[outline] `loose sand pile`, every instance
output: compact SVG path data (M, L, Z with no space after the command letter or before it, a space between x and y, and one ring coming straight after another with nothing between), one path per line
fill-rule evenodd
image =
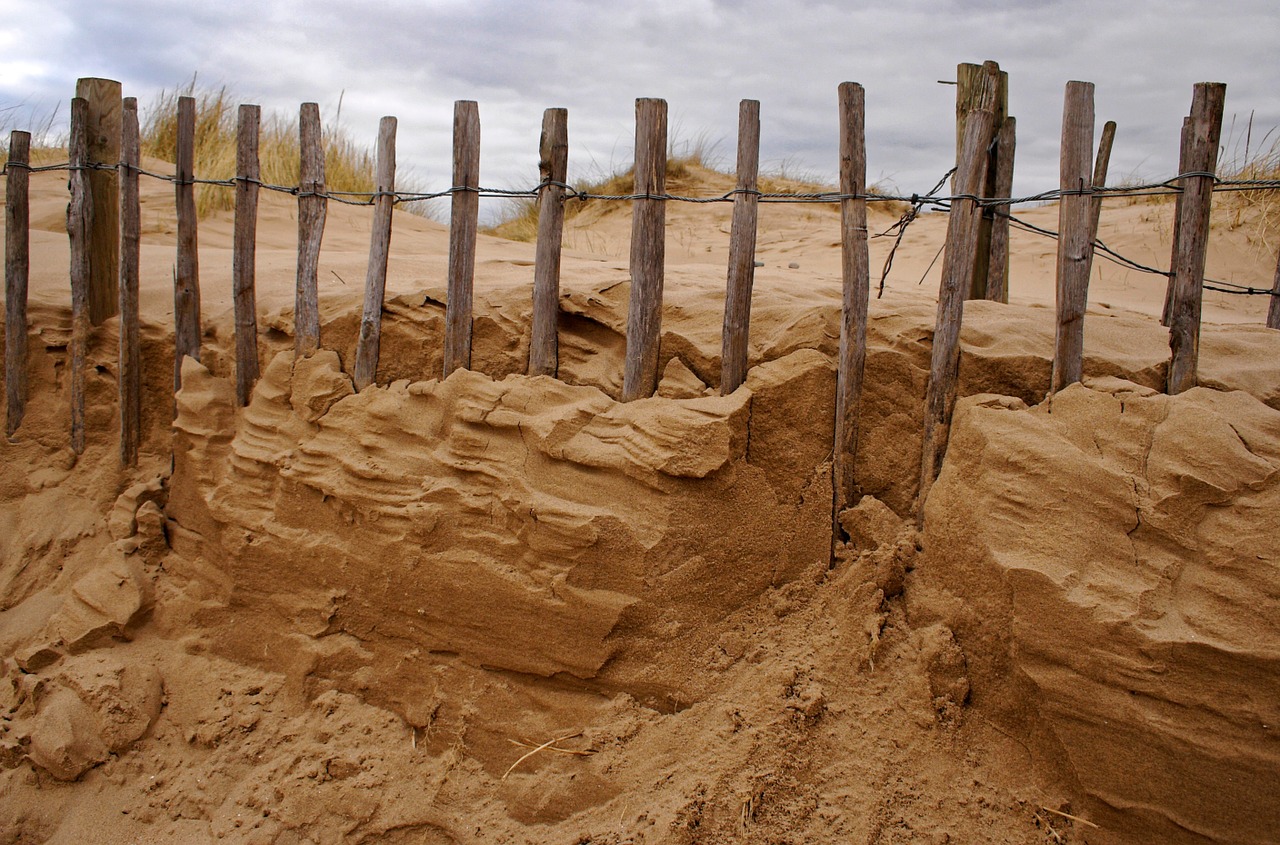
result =
M322 353L296 361L291 350L295 210L286 199L265 196L258 245L262 378L248 408L233 406L229 216L201 223L204 362L186 361L176 408L172 396L172 196L158 183L144 183L145 440L139 469L118 468L114 320L95 331L89 357L88 450L77 460L68 448L65 187L52 173L33 177L33 261L28 414L15 439L0 445L0 842L450 843L455 842L1270 843L1280 826L1280 334L1262 327L1265 301L1208 295L1199 388L1176 398L1161 395L1168 341L1157 321L1164 281L1098 262L1086 331L1086 381L1044 402L1051 368L1053 241L1015 232L1011 304L967 305L959 405L946 461L918 533L912 520L938 268L918 284L941 244L946 220L930 215L912 225L882 299L873 300L858 472L866 497L840 517L849 538L831 567L830 458L840 282L837 213L823 206L763 206L748 382L730 397L718 396L720 329L728 207L670 208L660 397L620 405L629 212L592 208L569 221L563 281L560 380L525 377L533 254L531 245L480 238L473 368L440 381L447 232L432 222L397 214L378 386L355 395L350 380L369 227L367 211L331 207L321 267ZM1101 238L1136 259L1166 264L1171 204L1108 205ZM1225 219L1214 231L1209 273L1257 285L1275 260ZM695 188L722 191L722 176L695 172ZM1052 227L1056 208L1027 213ZM889 244L872 242L877 270Z

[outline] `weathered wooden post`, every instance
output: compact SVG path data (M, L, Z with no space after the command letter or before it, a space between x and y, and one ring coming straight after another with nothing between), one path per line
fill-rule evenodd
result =
M136 466L141 439L141 362L139 316L140 233L140 205L139 182L140 148L138 112L136 97L123 100L121 145L119 279L118 394L120 426L120 460L123 467Z
M1273 290L1270 299L1267 321L1267 327L1274 329L1280 329L1280 254L1278 254L1277 263L1273 285Z
M839 87L841 224L843 298L837 378L836 413L834 429L834 488L833 521L837 526L839 513L856 502L858 491L855 467L859 430L860 403L865 365L870 282L869 267L866 198L865 91L858 83L844 82Z
M365 296L356 354L353 381L357 391L375 383L380 350L380 332L391 237L394 203L396 159L395 150L397 118L385 115L380 122L377 143L376 188L369 260L366 279Z
M318 264L327 213L327 198L325 194L325 164L321 122L317 103L302 103L300 110L300 181L298 197L299 238L295 301L295 354L300 358L315 352L320 346L320 333L318 299Z
M90 244L93 211L90 181L88 177L88 102L82 97L72 99L70 120L69 157L70 168L69 179L70 201L67 211L67 225L70 247L70 274L72 331L69 350L70 365L71 447L76 456L82 454L85 448L85 379L86 355L90 322L89 318Z
M259 144L260 130L260 108L256 105L240 105L238 112L237 135L237 155L233 247L233 290L236 358L236 395L239 406L247 406L260 371L257 342L256 301L256 233L260 172Z
M737 182L731 228L722 341L721 394L727 395L735 391L745 380L748 364L749 327L757 237L759 148L760 140L760 103L755 100L742 100L740 104L737 158Z
M183 357L188 356L200 361L200 299L197 244L197 216L195 200L194 165L195 102L193 97L180 97L178 106L175 194L177 215L177 256L175 274L175 358L174 381L175 391L181 388L181 370Z
M665 258L665 182L667 131L667 102L661 99L640 98L636 102L635 184L634 193L641 197L634 201L630 258L631 282L627 323L624 380L621 398L624 402L652 396L657 387Z
M982 211L974 199L958 199L952 203L949 219L936 325L933 341L930 376L926 391L920 487L917 502L916 523L922 526L927 497L945 456L956 395L960 356L960 333L964 302L969 289L978 250L978 231ZM989 109L970 112L967 124L956 186L957 195L974 195L984 180L988 161L986 152L993 134L994 114Z
M986 299L1007 304L1009 300L1009 218L1013 210L1011 204L992 208L989 260L986 285ZM995 171L992 195L996 197L1011 197L1016 145L1016 118L1007 116L996 134Z
M1219 83L1197 83L1194 88L1188 176L1184 178L1183 201L1178 224L1178 249L1173 268L1174 293L1170 317L1170 337L1171 357L1166 391L1173 396L1197 385L1198 355L1204 272L1208 242L1211 205L1225 97L1226 85Z
M10 136L9 153L7 162L5 288L6 298L5 350L6 414L6 436L12 437L20 425L24 414L27 389L27 360L28 328L27 313L29 274L29 197L30 134L23 131L13 131Z
M1188 172L1191 155L1191 143L1192 133L1191 116L1184 118L1180 138L1178 173L1178 193L1176 194L1171 243L1170 271L1168 275L1165 299L1162 314L1161 323L1166 327L1170 326L1174 289L1174 277L1173 268L1176 264L1179 247L1179 230L1182 212L1185 181L1180 175Z
M1055 352L1050 391L1055 392L1082 379L1084 323L1092 250L1093 199L1091 194L1094 114L1092 83L1073 81L1066 85L1061 145L1060 174L1059 230L1056 285L1056 319Z
M1109 165L1109 161L1113 146L1117 126L1114 121L1107 121L1104 125L1098 148L1093 171L1092 186L1096 189L1105 189ZM1090 253L1092 259L1093 249L1093 244L1097 239L1099 229L1103 198L1102 193L1097 193L1092 197L1090 239Z
M77 81L76 96L87 101L87 162L92 168L89 175L93 206L89 261L90 274L89 293L89 319L95 327L117 313L118 301L117 287L119 238L119 178L116 168L120 159L122 92L121 82L100 78L82 78Z
M528 368L528 374L556 376L558 369L558 325L560 269L563 235L565 184L567 177L568 140L567 135L567 110L562 108L545 109L539 148L540 155L539 168L542 185L538 198L538 227L535 259L532 324Z
M456 369L469 369L471 365L473 314L473 289L479 201L480 127L477 102L472 101L455 101L453 130L453 193L451 199L450 245L448 272L443 374L445 378Z
M992 110L995 129L1002 128L1008 110L1008 73L1000 70L997 62L987 61L980 65L964 63L957 66L957 166L960 162L961 148L967 115L975 110L986 109ZM987 299L988 267L993 226L997 209L989 206L983 209L983 218L979 230L978 252L975 260L974 273L967 295L969 299ZM998 168L998 148L989 150L986 175L975 191L976 195L986 198L996 196L995 181ZM958 176L953 184L958 186Z

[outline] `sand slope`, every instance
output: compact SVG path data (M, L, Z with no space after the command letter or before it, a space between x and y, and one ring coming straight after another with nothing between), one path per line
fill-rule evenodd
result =
M397 214L378 386L355 395L350 381L368 231L366 211L332 207L322 261L322 352L297 362L292 355L293 211L280 197L266 201L259 245L262 378L247 409L232 402L228 218L201 225L205 315L203 363L186 362L176 406L170 394L172 235L164 192L148 186L144 264L145 440L141 467L125 473L115 460L115 322L96 330L90 350L88 449L78 460L67 450L65 236L56 234L59 185L39 183L28 419L0 452L1 841L232 842L1266 842L1276 828L1279 576L1275 518L1280 447L1280 334L1262 328L1258 299L1209 298L1199 390L1174 398L1159 396L1169 347L1156 321L1162 285L1100 267L1086 332L1086 382L1045 402L1053 339L1051 246L1015 237L1013 304L969 303L953 444L918 534L912 516L936 282L916 283L940 246L945 219L917 221L871 314L859 476L867 497L840 517L849 538L831 567L830 451L839 293L836 212L824 207L768 207L763 217L748 383L730 397L717 397L727 208L671 207L659 398L619 404L627 294L625 210L586 210L566 233L559 380L524 377L533 248L482 237L477 272L474 368L439 381L447 234L439 225ZM1104 233L1153 256L1168 248L1159 205L1132 205L1104 215ZM1215 228L1213 267L1247 277L1270 260L1228 219Z

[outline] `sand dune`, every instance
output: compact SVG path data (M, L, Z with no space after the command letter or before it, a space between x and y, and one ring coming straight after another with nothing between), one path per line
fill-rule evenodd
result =
M837 212L825 206L763 205L747 384L726 398L717 394L729 207L670 206L659 397L619 404L628 287L626 207L585 209L565 229L559 379L522 376L528 347L533 246L482 236L478 248L473 368L440 380L448 232L435 222L396 214L377 387L355 394L350 380L369 236L368 210L331 206L320 271L321 353L296 361L291 348L296 209L291 198L264 196L258 251L261 379L248 408L233 403L229 215L201 222L202 361L184 363L182 392L172 399L172 199L166 184L144 181L143 310L146 402L141 466L124 472L116 459L115 320L94 331L89 354L88 450L77 459L68 449L65 188L52 174L33 177L30 401L22 429L0 448L0 653L6 678L0 736L0 832L13 842L715 842L1266 843L1280 827L1280 630L1276 502L1280 489L1280 334L1262 327L1266 298L1206 295L1200 389L1163 397L1168 335L1158 324L1164 279L1096 262L1085 339L1085 381L1044 402L1052 364L1053 241L1014 232L1010 304L967 304L960 391L950 450L918 533L913 518L927 372L945 218L927 214L911 226L871 315L858 476L866 497L840 517L849 538L831 567L831 445L840 284ZM1101 239L1141 262L1167 264L1170 203L1108 204ZM1221 213L1213 228L1209 276L1267 286L1275 257L1253 242L1252 220ZM726 176L695 172L691 189L726 191ZM1036 225L1056 226L1054 206L1024 212ZM878 274L890 243L875 239L871 265ZM897 218L877 206L870 225L880 232Z

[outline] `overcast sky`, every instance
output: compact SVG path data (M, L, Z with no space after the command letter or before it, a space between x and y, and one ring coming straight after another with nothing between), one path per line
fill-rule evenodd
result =
M837 166L836 103L839 82L858 81L866 88L869 181L907 193L927 191L954 159L954 88L937 82L954 79L956 63L994 59L1010 74L1010 113L1019 118L1015 193L1055 188L1063 91L1069 79L1095 82L1097 119L1119 122L1110 181L1169 176L1175 169L1180 128L1196 81L1226 82L1227 157L1244 147L1245 124L1253 112L1253 144L1280 124L1280 6L1276 0L968 0L899 0L893 3L768 2L555 0L394 0L390 2L261 0L0 0L0 108L17 107L0 117L12 129L27 110L64 117L78 76L117 78L144 109L160 90L178 88L196 74L201 85L228 86L238 100L293 115L302 101L318 101L324 121L332 121L341 96L341 125L359 141L371 144L381 115L399 117L398 157L423 189L449 186L452 101L478 100L482 127L481 184L493 187L525 187L537 181L537 144L543 108L568 107L571 180L627 167L633 154L635 97L666 98L673 140L717 142L724 165L732 166L739 99L761 100L763 170L789 169L833 181Z

